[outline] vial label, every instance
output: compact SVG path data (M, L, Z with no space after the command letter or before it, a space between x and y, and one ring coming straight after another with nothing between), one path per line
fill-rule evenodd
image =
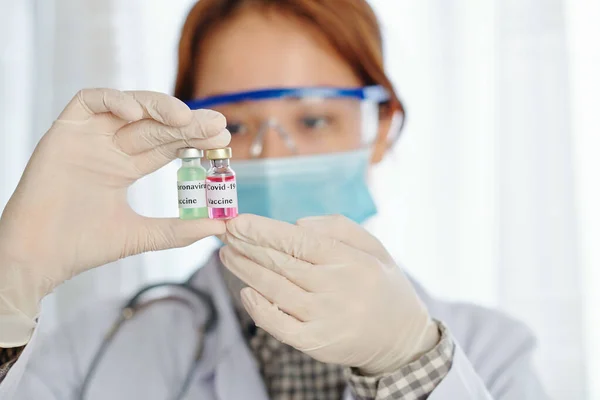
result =
M203 208L207 206L206 201L206 180L199 180L197 181L178 181L178 198L179 208Z
M238 208L236 182L234 178L225 182L214 182L208 181L206 186L207 202L209 208Z

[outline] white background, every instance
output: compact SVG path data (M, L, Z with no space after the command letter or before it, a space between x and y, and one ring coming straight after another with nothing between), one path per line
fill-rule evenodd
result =
M383 217L369 224L405 268L437 296L498 307L528 322L539 338L538 368L549 391L558 399L600 398L600 317L598 312L600 273L600 190L598 182L600 137L600 73L600 3L596 0L380 0L371 2L383 21L388 69L408 109L408 125L394 153L373 172L373 188ZM174 83L176 44L181 24L192 0L86 0L0 0L0 209L5 204L16 185L34 145L78 88L99 86L171 92ZM182 278L203 261L212 244L200 243L186 249L137 256L88 273L62 286L44 305L57 324L84 298L90 300L129 293L147 281ZM130 195L133 206L146 215L176 216L175 164L136 184Z

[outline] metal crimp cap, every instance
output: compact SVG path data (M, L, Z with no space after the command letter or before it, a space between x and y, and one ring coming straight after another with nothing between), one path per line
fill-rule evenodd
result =
M228 159L232 158L232 151L230 147L226 147L226 148L206 150L206 158L209 160L217 160Z
M201 158L203 155L203 150L190 147L185 147L187 148L181 148L177 150L177 157L181 159L186 159Z

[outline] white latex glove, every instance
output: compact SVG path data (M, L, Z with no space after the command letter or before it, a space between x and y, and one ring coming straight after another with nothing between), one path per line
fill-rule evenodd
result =
M13 347L26 344L34 328L40 300L60 283L88 269L131 255L147 251L186 246L206 236L225 233L225 223L207 219L190 221L148 218L136 214L127 203L127 189L133 182L163 166L176 157L176 149L190 145L199 148L212 148L226 146L230 140L225 118L217 112L206 110L192 111L181 101L165 94L150 92L124 92L108 89L91 89L78 92L38 144L14 193L0 218L0 347Z
M381 243L359 225L344 217L338 216L300 219L295 225L252 215L243 215L227 222L226 246L221 249L221 259L225 266L251 287L242 289L241 295L245 308L256 323L276 338L322 362L359 368L363 374L376 375L392 372L416 359L434 347L439 341L438 329L402 271L394 262Z

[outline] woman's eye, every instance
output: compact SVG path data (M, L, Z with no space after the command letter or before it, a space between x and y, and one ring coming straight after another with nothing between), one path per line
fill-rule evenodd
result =
M231 134L232 135L241 134L245 133L247 129L245 125L241 123L228 123L227 125L227 129Z
M302 117L300 121L303 127L309 129L321 129L326 127L329 123L329 118L321 116L305 116L307 117Z

